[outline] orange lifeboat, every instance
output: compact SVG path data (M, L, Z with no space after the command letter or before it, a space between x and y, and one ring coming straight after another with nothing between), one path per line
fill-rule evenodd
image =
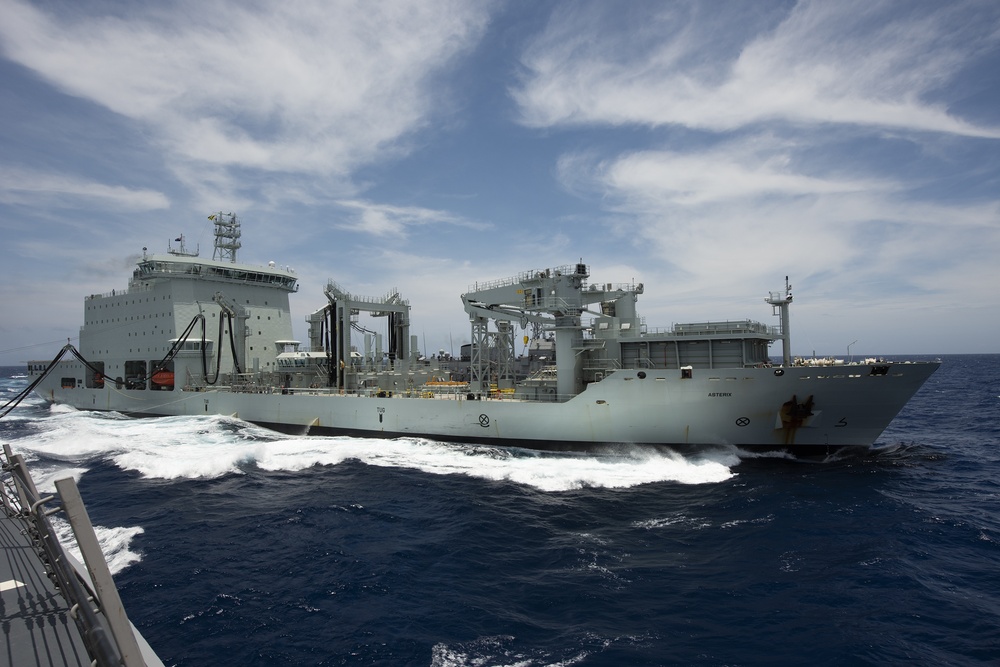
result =
M161 370L153 374L151 379L153 383L162 387L173 387L174 383L174 375L173 371Z

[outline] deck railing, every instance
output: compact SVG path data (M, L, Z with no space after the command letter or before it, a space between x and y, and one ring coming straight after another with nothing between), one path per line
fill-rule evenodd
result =
M162 664L157 658L145 655L140 648L124 609L73 478L60 479L55 482L61 501L61 506L50 508L45 507L58 499L54 496L42 496L38 491L22 457L13 454L9 446L4 443L2 498L3 510L9 517L23 520L29 535L59 591L68 603L88 652L96 665L105 666L145 667ZM86 565L89 580L77 561L64 549L48 517L60 511L64 512L72 528Z

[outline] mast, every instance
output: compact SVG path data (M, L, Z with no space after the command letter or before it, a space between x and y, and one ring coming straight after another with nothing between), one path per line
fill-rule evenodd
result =
M789 306L793 299L788 276L786 276L784 292L770 292L766 302L772 305L773 314L780 316L780 333L779 337L782 342L783 365L790 366L791 362L790 334L789 321Z
M228 260L235 264L237 251L241 247L240 236L241 238L240 222L235 214L218 212L207 217L215 223L215 239L213 259L221 261Z

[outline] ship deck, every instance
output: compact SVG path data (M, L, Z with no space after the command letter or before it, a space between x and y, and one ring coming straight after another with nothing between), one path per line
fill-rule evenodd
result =
M55 481L60 506L54 507L56 496L40 495L23 459L3 444L3 474L0 484L0 619L6 641L0 664L41 667L86 665L136 667L163 667L163 663L128 619L74 480L69 477ZM60 543L49 516L60 511L71 526L83 559L82 564Z
M25 529L24 520L0 510L0 547L3 555L0 559L0 617L5 639L5 647L0 662L10 665L65 666L90 665L92 661L88 654L67 602L58 592L46 572Z

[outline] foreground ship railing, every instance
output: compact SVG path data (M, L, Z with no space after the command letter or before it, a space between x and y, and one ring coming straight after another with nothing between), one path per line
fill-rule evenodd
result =
M13 453L6 443L3 447L3 480L1 492L5 520L21 524L20 531L27 547L29 542L45 569L45 573L69 606L69 614L74 620L91 663L103 667L123 665L127 667L162 667L162 663L130 623L128 619L76 485L72 477L55 481L61 504L51 508L56 496L42 496L38 491L22 457ZM48 516L62 511L72 528L86 566L86 570L60 543ZM5 621L11 650L18 639ZM11 577L9 583L12 589L28 585ZM36 600L42 598L45 591L34 590L31 594ZM64 664L79 664L64 654ZM34 632L45 632L45 627L35 627ZM32 633L31 642L38 641ZM66 647L60 646L60 654Z

